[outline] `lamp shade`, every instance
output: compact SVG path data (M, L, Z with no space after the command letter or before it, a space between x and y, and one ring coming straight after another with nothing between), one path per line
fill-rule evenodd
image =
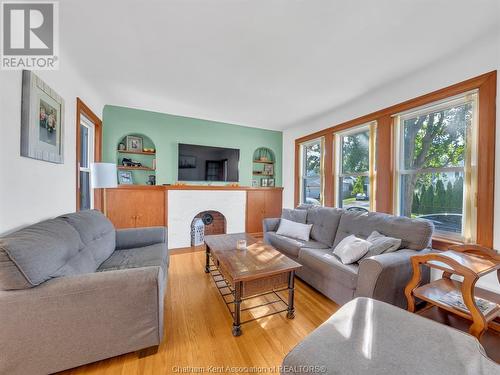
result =
M112 188L117 187L117 168L116 164L112 163L91 163L91 178L92 188Z

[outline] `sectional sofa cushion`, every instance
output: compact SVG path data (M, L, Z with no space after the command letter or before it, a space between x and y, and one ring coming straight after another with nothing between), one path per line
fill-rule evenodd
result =
M366 240L357 237L353 235L350 235L343 239L334 249L333 253L338 256L343 264L351 264L358 261L360 259L367 253L369 249L372 244Z
M295 258L298 256L299 252L302 248L321 248L328 249L328 246L325 245L316 241L302 241L294 239L279 235L275 232L267 232L266 235L266 241L272 246L278 249L287 255L291 256Z
M64 220L74 227L79 232L81 239L85 246L83 250L89 254L94 259L95 267L93 271L112 254L116 246L116 234L114 226L109 219L98 210L85 210L60 216Z
M286 209L286 208L282 210L282 214L281 218L284 219L304 224L306 223L307 214L307 210L299 209Z
M375 230L386 236L402 239L401 248L416 250L421 250L430 246L432 238L433 224L427 220L419 219L412 219L405 217L394 216L386 214L371 212L366 213L362 212L348 211L344 211L340 220L337 233L334 244L334 247L346 237L352 234L362 238L366 238Z
M285 219L281 219L277 232L278 235L286 236L292 238L304 241L309 241L310 235L312 224L303 224L292 221Z
M341 209L325 207L312 207L307 210L307 223L313 225L311 232L311 238L316 241L320 242L330 247L332 246L335 238L343 210Z
M61 269L72 259L78 256L84 246L77 231L63 219L57 218L35 224L8 235L0 239L0 289L5 290L30 288L40 284L59 274ZM87 267L89 263L84 263L82 267Z
M332 253L330 249L321 249L303 248L300 252L298 260L304 267L322 275L325 279L330 279L334 277L335 281L351 289L356 289L359 265L355 264L351 264L347 265L342 263L339 258Z
M117 250L97 269L98 272L135 268L154 266L160 267L165 275L168 262L168 252L166 243L159 243L143 247Z

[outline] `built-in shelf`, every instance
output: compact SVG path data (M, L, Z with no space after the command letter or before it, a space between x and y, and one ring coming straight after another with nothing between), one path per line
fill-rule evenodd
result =
M274 164L274 161L269 161L271 160L266 161L260 160L253 160L254 163L269 164Z
M257 176L261 176L272 177L275 175L273 174L265 174L261 171L253 171L253 175Z
M118 150L116 150L120 153L129 154L138 154L147 155L151 155L153 156L157 154L154 152L136 151Z
M118 166L117 168L120 170L136 170L151 171L155 171L155 169L148 167L141 167L123 166Z

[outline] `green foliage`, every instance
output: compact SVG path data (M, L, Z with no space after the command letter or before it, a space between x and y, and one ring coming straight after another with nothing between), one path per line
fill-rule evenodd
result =
M359 133L342 137L342 167L344 173L367 172L369 169L369 131L364 131Z
M463 176L456 177L453 184L449 179L445 189L445 185L441 176L438 176L435 183L424 184L420 185L419 191L414 193L412 199L412 206L411 213L415 215L420 215L436 213L462 213L463 199Z
M440 178L436 183L436 193L434 197L433 203L433 207L437 209L438 208L440 213L441 212L445 212L446 210L446 193L443 181Z
M321 158L321 142L317 142L308 145L304 148L305 156L305 172L306 176L316 176L320 174Z
M358 176L353 186L352 193L353 196L357 196L355 195L359 193L364 193L364 180L363 176Z

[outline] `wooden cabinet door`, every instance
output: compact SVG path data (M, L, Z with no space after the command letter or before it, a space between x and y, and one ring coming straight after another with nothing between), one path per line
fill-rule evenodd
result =
M165 191L156 190L158 191L148 191L142 192L143 194L137 196L137 216L136 227L162 226L166 226L166 220L165 215L166 205L165 198L166 194Z
M134 189L130 188L118 189L107 189L106 194L106 198L107 216L117 229L124 228L128 228L154 226L166 226L166 203L165 196L166 194L164 190Z
M262 233L263 230L262 225L262 221L264 217L265 210L266 192L262 190L248 190L247 193L246 216L246 233Z
M107 189L105 193L106 206L107 210L107 216L117 229L128 228L132 228L136 226L137 207L134 203L136 192L134 191L115 189Z
M277 218L281 217L282 207L282 189L273 189L265 191L265 207L264 218Z

